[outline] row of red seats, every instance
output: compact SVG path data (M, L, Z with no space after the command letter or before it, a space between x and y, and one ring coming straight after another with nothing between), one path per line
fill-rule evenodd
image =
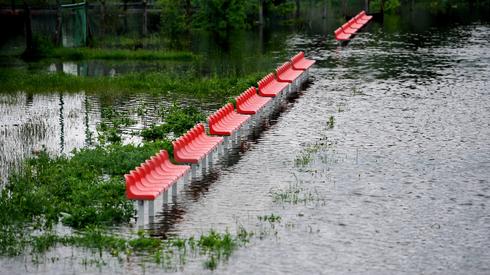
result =
M141 200L154 200L157 196L166 191L171 187L192 168L187 165L176 165L171 162L167 150L162 150L158 153L147 160L134 170L131 170L130 173L125 175L126 185L126 195L128 199Z
M206 132L204 125L200 123L173 142L174 160L179 163L187 163L193 165L198 165L204 162L207 156L212 154L224 141L223 136L230 136L241 128L255 115L259 113L268 106L276 98L280 98L291 90L289 86L307 75L309 69L316 61L306 59L303 52L299 52L293 58L276 69L276 76L269 74L258 82L258 95L256 87L251 87L236 98L237 110L230 102L208 117L209 136ZM125 176L126 180L127 199L142 200L153 200L160 194L166 191L192 168L187 165L177 165L170 163L167 152L163 149L157 156L147 161Z
M372 16L367 15L364 10L363 10L354 17L337 29L334 32L336 40L342 41L346 41L350 40L353 35L359 30L363 27L371 20Z
M210 133L219 135L230 136L242 126L241 121L230 121L229 117L238 117L241 115L255 115L265 108L272 102L274 97L281 97L289 91L290 84L298 85L304 80L301 76L306 75L306 72L316 61L306 59L303 52L298 52L290 61L286 62L276 69L276 78L272 73L267 75L257 83L259 88L258 93L256 87L250 87L236 98L236 104L237 110L233 112L233 106L230 104L224 107L229 109L227 113L219 114L223 112L222 108L208 118Z

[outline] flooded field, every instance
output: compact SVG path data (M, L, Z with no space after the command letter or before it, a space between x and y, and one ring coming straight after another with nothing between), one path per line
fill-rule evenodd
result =
M154 235L191 237L210 230L235 232L240 226L255 234L248 244L240 248L212 273L222 274L355 274L362 273L395 274L431 273L442 274L488 274L490 270L490 88L490 23L477 19L442 26L435 21L421 22L408 15L385 17L383 22L373 22L347 46L339 46L330 35L324 35L334 27L327 19L324 27L286 35L283 40L284 50L268 49L282 56L291 56L300 49L317 62L310 74L310 83L259 131L252 135L215 167L211 174L186 188L176 203L162 212L156 223L150 226ZM32 95L21 92L0 96L0 156L2 176L28 156L43 146L51 153L69 153L72 149L85 146L88 132L93 131L101 118L101 106L110 105L120 110L134 108L144 103L151 107L167 99L141 95L109 100L85 93ZM168 268L138 257L122 262L106 254L102 260L91 261L91 254L75 248L58 247L36 262L29 256L0 259L1 273L16 274L32 273L45 274L131 274L171 272L195 274L211 272L203 267L202 261L189 257L184 264ZM127 132L139 129L154 117L151 111ZM207 102L200 107L208 112L219 107ZM272 214L280 219L258 219Z

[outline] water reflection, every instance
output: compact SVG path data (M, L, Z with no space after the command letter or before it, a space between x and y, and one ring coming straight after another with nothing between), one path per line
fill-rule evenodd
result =
M96 123L101 118L97 109L98 103L95 98L90 98L83 93L73 94L56 94L42 95L22 93L18 93L14 95L0 95L0 117L2 117L0 128L0 160L2 164L0 172L3 181L5 181L9 170L18 165L25 156L35 154L41 150L45 150L52 154L63 154L85 145L86 133L90 131L94 132ZM94 108L87 109L88 99Z

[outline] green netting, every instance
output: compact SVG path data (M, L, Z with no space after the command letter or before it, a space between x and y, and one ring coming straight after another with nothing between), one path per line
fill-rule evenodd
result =
M66 5L62 5L62 42L64 47L76 47L85 46L87 41L87 26L86 7L86 3L84 2L82 3Z

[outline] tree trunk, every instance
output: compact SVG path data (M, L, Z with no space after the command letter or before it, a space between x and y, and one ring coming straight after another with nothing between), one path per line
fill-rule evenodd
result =
M264 0L259 0L259 24L262 25L264 24Z
M192 5L191 0L186 0L185 3L185 7L186 17L187 17L189 21L192 15Z
M143 36L146 36L148 31L147 26L147 0L143 0L143 27L142 32Z
M32 34L32 27L31 23L32 19L31 16L30 9L27 3L24 0L24 16L25 32L26 46L25 55L28 56L32 55L34 47L33 43Z
M100 0L100 4L101 4L100 8L101 12L101 31L102 35L105 35L105 25L106 27L105 20L106 9L105 4L105 0Z
M327 16L327 10L328 0L324 0L323 3L324 1L323 10L322 17L324 20Z
M381 8L380 6L381 12L381 14L384 14L385 0L381 0L380 2Z
M296 0L295 2L296 4L296 10L295 17L298 18L300 17L300 0Z

